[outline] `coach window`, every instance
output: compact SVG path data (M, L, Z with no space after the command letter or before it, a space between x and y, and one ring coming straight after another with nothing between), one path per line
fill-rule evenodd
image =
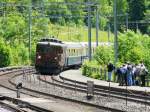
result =
M76 56L78 56L78 50L80 49L77 49L76 52Z
M70 49L70 56L72 56L72 49Z
M68 48L67 50L67 54L69 57L70 53L70 50Z
M84 49L81 49L80 52L80 56L84 54Z
M81 55L78 53L80 53L80 49L78 49L77 56Z
M69 51L67 53L69 57L70 55L70 49L66 50Z
M72 49L72 56L74 56L74 49Z
M81 53L85 51L82 49L80 49L80 55L79 53L80 57L83 53Z
M72 56L72 49L70 49L70 56Z
M78 53L78 49L76 49L75 51L75 55L76 57Z
M73 48L72 52L72 56L74 56L74 52L75 52Z
M67 49L67 56L69 56L69 49Z
M78 50L76 48L75 50L75 56L77 56L77 54Z
M71 56L71 49L69 49L69 56Z
M80 48L78 54L80 57L81 53L81 49Z
M72 56L72 49L70 49L70 56Z
M73 49L72 56L76 55L75 54L75 49Z
M79 57L81 54L81 50L80 48L78 54L79 52Z
M81 49L79 49L78 56L83 55L81 53Z
M77 56L77 49L75 49L75 56Z
M71 49L69 49L69 56L71 56Z

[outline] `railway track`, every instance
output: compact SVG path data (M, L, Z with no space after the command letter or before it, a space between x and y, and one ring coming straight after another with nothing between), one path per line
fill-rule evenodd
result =
M0 69L0 87L3 87L16 92L17 90L15 86L10 83L9 84L9 80L13 77L17 75L21 75L26 73L30 73L34 72L33 68L31 67L11 67L13 68L8 68ZM17 99L7 96L2 96L0 102L0 104L5 105L6 108L11 108L10 111L13 112L29 112L30 109L30 112L35 112L34 110L36 110L36 112L44 112L43 109L44 111L44 109L36 107L32 105L28 104L25 102L20 101ZM22 109L21 108L23 107L20 108L21 105L26 105L26 107ZM8 103L13 103L11 102L15 103L13 104L17 106L11 106L13 105ZM24 91L22 93L26 94L28 92ZM45 110L45 112L48 112L48 111ZM31 95L33 94L28 94Z
M0 111L4 111L8 112L6 111L13 112L26 112L24 111L19 108L8 104L1 101L0 102Z
M0 79L2 83L0 83L0 86L10 89L14 91L16 91L15 85L16 87L17 82L13 81L16 77L24 77L25 74L29 74L27 75L29 76L33 73L35 72L33 68L18 68L20 69L16 68L18 69L7 70L9 71L5 70L7 71L0 72ZM28 87L23 87L23 90L21 91L22 93L27 94L38 97L41 96L39 97L48 98L52 97L56 100L57 99L58 101L58 99L71 101L73 102L82 104L90 106L97 108L98 108L104 111L105 110L111 111L114 112L123 112L123 111L118 109L102 106L86 102L85 102L78 100L70 99L59 96L52 94L51 94L44 92L39 91L41 90L36 90L32 88L32 89ZM29 84L29 82L30 81L27 81L30 86L32 86L33 80L31 84Z
M86 100L86 102L83 102L86 99L83 99L82 98L84 97L86 93L85 92L83 88L78 88L74 86L70 87L70 84L64 84L68 81L63 82L62 84L58 84L58 82L61 83L55 79L51 77L50 76L50 80L47 82L46 78L44 76L42 80L40 77L41 83L40 81L38 82L41 87L41 88L45 88L45 91L41 90L39 91L43 91L42 92L47 94L47 93L51 94L52 95L54 96L52 97L62 98L63 96L63 100L65 98L68 100L74 101L75 100L79 102L81 102L81 99L82 99L82 104L83 103L86 103L91 104L96 106L97 105L99 107L107 102L111 102L111 104L113 104L112 102L115 102L120 103L125 102L124 98L120 98L123 96L119 96L119 97L115 95L116 96L112 95L114 96L110 95L108 98L108 93L106 94L104 94L106 92L102 92L104 93L102 94L97 94L93 97L97 100L101 99L100 102L101 103L97 103L90 101ZM132 105L131 101L134 102L138 102L136 103L135 103L138 107L142 107L142 109L144 108L140 105L137 104L139 103L141 104L142 103L145 108L147 105L148 109L150 108L148 107L147 102L149 100L143 101L139 101L135 99L131 98L133 99L130 101L129 99L127 100L129 108L130 102L132 106L133 104ZM78 95L76 96L80 98L78 100L76 97L75 99L73 95L74 93ZM118 98L120 99L124 99L120 101L117 100L117 101L113 99L114 97L118 99ZM59 92L69 93L65 95L62 94L64 93L58 94L55 93L61 93ZM123 111L127 111L124 107L123 110L121 109L123 108L119 109ZM69 98L67 97L71 94L72 94L71 98ZM106 105L103 106L106 108L108 108ZM138 110L134 109L135 112L138 112L136 111ZM50 93L49 92L50 89L51 92ZM104 97L105 95L105 99L103 99ZM104 101L106 100L108 99L108 101ZM32 81L35 82L31 84L33 84L36 82ZM79 83L78 87L80 85ZM61 91L58 90L61 89ZM74 83L73 81L72 83ZM109 110L110 108L109 106ZM77 83L76 84L77 86ZM102 97L99 97L100 96ZM124 104L125 106L125 103Z
M129 102L131 101L133 102L142 103L144 105L150 105L150 99L148 95L146 93L145 95L138 93L128 93L131 91L128 91L125 93L121 91L117 91L112 89L110 91L107 87L107 90L102 88L97 85L96 87L95 85L95 90L94 94L96 95L100 95L106 97L113 97L121 99L126 100ZM73 90L82 92L86 93L87 89L87 87L86 83L83 83L79 82L78 84L78 81L66 80L63 78L59 78L58 76L54 77L51 77L47 76L49 77L49 81L45 80L47 78L42 77L42 78L40 77L39 79L46 83L56 86L58 86L64 88Z
M113 97L126 100L127 99L129 101L133 101L145 104L145 100L147 104L150 105L150 98L148 94L146 93L139 93L128 90L119 89L106 87L97 85L95 85L94 90L94 94L97 95L101 95L105 97ZM73 90L74 88L76 91L85 92L86 94L87 90L87 83L79 82L78 81L65 79L66 78L55 76L57 77L51 77L51 82L46 81L45 78L38 78L44 82L57 86L60 86L64 88L71 89Z

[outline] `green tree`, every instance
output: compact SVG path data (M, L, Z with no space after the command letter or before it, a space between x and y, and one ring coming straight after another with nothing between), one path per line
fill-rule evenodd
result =
M0 27L0 33L4 38L7 42L12 44L13 43L15 39L19 39L21 41L25 41L24 38L27 31L26 30L26 26L25 19L21 13L20 13L14 12L16 13L9 14L8 13L7 18L0 17L0 24L1 22Z
M149 0L145 0L146 11L145 14L145 18L144 18L146 22L149 21L150 15L150 1ZM146 33L150 35L150 25L148 24L144 24L147 28L147 32Z
M145 0L128 0L129 8L129 13L130 21L139 21L144 19L145 15L144 14L146 10L145 5ZM140 32L141 30L144 34L146 31L146 26L142 26L140 23L139 26ZM132 25L134 24L130 24L130 28L134 29L135 31L136 29L136 24Z
M150 51L150 39L148 35L142 35L140 32L136 33L132 32L134 31L129 31L123 34L119 34L119 38L118 43L119 43L119 47L118 52L119 50L119 55L118 57L120 62L123 63L127 61L129 61L133 63L139 63L142 59L148 68L149 70L150 68L149 64L150 57L149 59Z

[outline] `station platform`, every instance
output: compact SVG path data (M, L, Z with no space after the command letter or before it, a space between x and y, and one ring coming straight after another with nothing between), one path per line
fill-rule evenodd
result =
M150 87L146 87L134 86L119 86L119 83L111 82L109 82L101 80L90 78L82 75L82 74L81 70L67 70L69 71L65 71L60 74L60 76L64 78L65 79L73 80L76 81L80 82L87 83L87 81L93 81L95 85L99 85L101 86L108 87L110 86L112 88L125 89L123 90L127 89L130 90L144 93L145 92L149 93L150 91Z

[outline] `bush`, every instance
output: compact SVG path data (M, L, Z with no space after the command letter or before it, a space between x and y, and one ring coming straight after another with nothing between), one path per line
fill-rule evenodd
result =
M0 67L5 67L9 65L11 61L10 54L10 48L6 46L3 40L1 38L0 40Z
M113 61L114 55L114 53L112 47L108 46L99 46L96 50L95 54L94 55L94 59L97 61L99 65L106 65L110 60Z

